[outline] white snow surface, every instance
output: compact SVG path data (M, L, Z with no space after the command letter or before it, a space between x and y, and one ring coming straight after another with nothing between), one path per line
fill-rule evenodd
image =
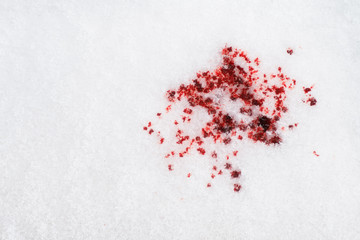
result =
M41 239L311 239L360 239L360 78L360 2L356 0L317 0L282 1L278 0L246 1L242 0L198 1L182 0L176 1L76 0L50 1L0 0L0 240ZM219 64L219 53L226 44L247 51L251 58L260 57L263 72L274 72L280 65L286 74L298 81L297 90L289 94L287 105L289 109L284 121L299 122L299 127L283 134L283 144L274 147L244 142L235 163L242 169L240 193L234 193L228 177L218 177L211 188L206 188L211 166L207 160L195 154L179 162L174 171L169 172L160 145L141 128L168 104L164 95L166 90L188 82L199 70L211 70ZM300 102L301 87L315 85L312 93L319 101L314 108ZM295 51L291 57L285 52L290 47ZM193 175L189 180L186 175L190 170ZM314 149L320 156L314 156Z

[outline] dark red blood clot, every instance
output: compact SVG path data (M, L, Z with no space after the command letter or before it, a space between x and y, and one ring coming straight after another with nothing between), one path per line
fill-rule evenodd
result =
M237 171L235 170L231 172L231 177L233 178L237 178L241 175L241 171Z
M312 106L316 105L317 101L317 100L313 97L310 98L306 101L310 103L310 106Z

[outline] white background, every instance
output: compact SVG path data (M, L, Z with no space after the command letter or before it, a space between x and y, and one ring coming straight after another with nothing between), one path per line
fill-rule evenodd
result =
M360 239L360 98L358 93L360 85L360 2L355 0L321 1L235 1L84 1L30 1L0 0L0 239L255 239ZM233 193L229 178L218 178L211 189L205 187L210 166L205 159L200 163L190 159L171 173L167 170L159 144L142 130L142 126L166 105L164 94L166 90L187 82L199 70L211 69L218 64L219 52L225 44L246 50L252 58L259 57L264 72L273 71L282 66L285 72L297 80L299 89L288 102L288 120L299 122L299 128L284 134L284 143L278 147L267 147L261 144L244 144L238 163L243 172L241 193ZM319 102L315 107L308 107L299 101L301 87L315 84L313 92ZM190 168L196 175L188 180L185 175ZM289 46L295 50L291 57L285 52ZM311 153L314 149L321 155L317 158Z

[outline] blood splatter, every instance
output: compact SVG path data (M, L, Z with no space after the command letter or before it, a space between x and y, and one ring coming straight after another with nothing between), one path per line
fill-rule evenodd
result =
M290 56L291 55L293 54L293 49L289 48L288 47L287 52Z
M316 151L313 151L313 154L318 157L320 156L319 153L318 155Z
M221 52L221 63L213 70L197 72L195 77L190 81L166 92L166 96L168 103L165 109L165 114L157 113L158 121L164 121L167 115L178 115L172 118L169 124L164 124L164 128L168 128L169 136L163 137L158 131L159 142L167 147L167 153L163 155L167 159L180 159L197 153L199 157L206 158L209 162L211 171L217 171L209 176L214 179L216 175L228 174L231 181L237 181L233 184L235 193L241 190L240 182L241 170L232 170L239 168L238 163L232 159L241 155L241 142L248 141L259 144L263 144L270 147L281 144L282 140L281 131L294 128L298 123L288 124L282 118L288 111L286 104L287 95L296 85L296 80L287 76L282 67L277 67L274 73L263 73L260 68L261 61L256 57L253 61L245 51L231 47L224 47ZM312 87L303 88L306 98L302 101L312 106L316 105L316 99L311 95ZM143 129L147 131L150 126L149 134L153 133L154 123L150 122ZM293 50L288 48L287 53L293 55ZM173 167L170 163L168 167L169 171L173 171ZM209 182L206 187L212 187ZM189 116L200 116L195 118Z

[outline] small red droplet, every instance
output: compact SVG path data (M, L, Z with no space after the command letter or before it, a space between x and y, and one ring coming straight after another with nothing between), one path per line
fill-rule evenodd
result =
M168 170L171 171L173 171L173 167L170 163L168 166Z
M237 171L235 170L231 172L231 177L233 178L237 178L241 175L241 171Z
M310 106L312 106L316 105L317 101L314 97L312 97L308 99L307 102L310 102Z
M241 188L241 185L239 184L234 184L234 190L235 192L239 192Z
M305 93L306 94L311 91L311 88L305 88L303 89Z
M293 54L293 50L289 48L288 50L287 48L287 52L290 56L291 55Z
M228 170L232 169L232 165L230 163L226 163L225 165L225 169L230 169Z
M204 155L205 154L205 150L203 148L199 148L196 150L198 150L200 154Z
M313 154L318 157L321 156L315 152L317 151L313 151Z
M169 112L171 109L171 105L169 105L166 107L166 111Z
M209 182L207 185L208 188L212 186L211 185Z
M191 114L192 113L192 109L186 108L182 111L187 114Z

